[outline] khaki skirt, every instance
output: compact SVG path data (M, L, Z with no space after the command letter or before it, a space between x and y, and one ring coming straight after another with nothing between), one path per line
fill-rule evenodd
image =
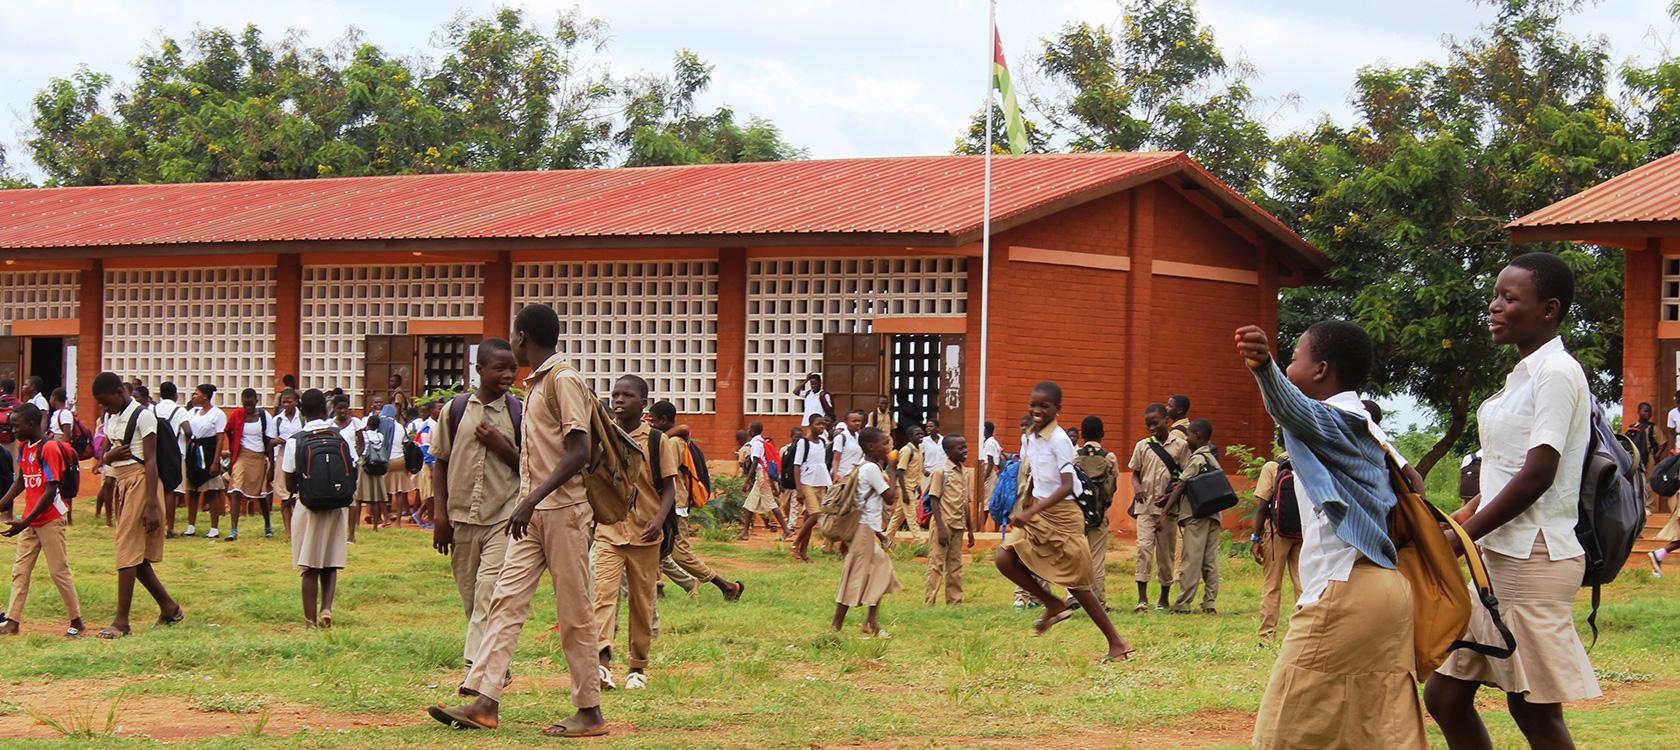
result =
M1066 500L1052 505L1023 524L1011 524L1002 547L1014 551L1029 570L1039 579L1071 589L1091 589L1094 584L1094 572L1090 547L1085 532L1083 515L1075 502Z
M1573 603L1585 571L1585 556L1551 561L1542 533L1537 537L1528 560L1517 559L1483 549L1482 553L1503 619L1515 637L1516 651L1509 659L1495 659L1463 649L1454 651L1437 672L1447 676L1495 687L1507 693L1523 694L1529 703L1552 704L1600 697L1602 692L1573 620ZM1471 641L1494 644L1503 642L1481 602L1472 592L1472 618L1468 629Z
M421 499L428 501L434 498L434 490L432 486L431 464L428 464L423 466L420 472L415 475L415 488L418 492Z
M295 504L292 513L290 542L294 565L298 570L317 569L343 569L346 563L347 533L350 508L316 511L308 509L301 502Z
M766 473L762 467L753 467L753 486L744 501L744 511L749 513L762 514L767 514L778 509L776 502L774 491Z
M1668 521L1657 534L1655 538L1660 541L1666 542L1680 540L1680 512L1672 513Z
M878 534L863 523L858 523L844 559L836 600L838 604L850 607L878 605L885 595L901 591L902 587L896 576L890 556L881 543Z
M1364 750L1371 748L1428 748L1415 678L1411 589L1399 571L1386 569L1362 559L1353 567L1347 582L1331 581L1319 601L1295 610L1260 704L1253 743L1257 750L1296 748Z
M117 485L112 501L121 511L114 525L115 567L119 569L137 566L144 562L162 562L166 529L164 520L160 486L148 486L145 468L141 463L111 467L111 476ZM149 503L157 507L159 524L155 530L147 530L143 524L144 513Z
M355 499L357 503L381 503L388 502L388 497L384 488L384 476L369 475L358 466L359 475L357 485Z
M415 475L409 474L405 465L399 460L392 463L388 472L383 478L384 482L384 490L388 493L405 493L412 492L416 489L415 482Z
M270 497L268 475L268 458L263 454L243 449L231 469L229 493L242 495L247 498L257 499Z

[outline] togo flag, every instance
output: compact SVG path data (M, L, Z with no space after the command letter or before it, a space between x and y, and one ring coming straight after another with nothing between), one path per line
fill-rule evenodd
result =
M993 72L994 84L1001 94L1005 126L1010 152L1017 155L1024 153L1029 148L1024 124L1020 112L1016 94L1006 62L1000 35L994 25L994 51Z

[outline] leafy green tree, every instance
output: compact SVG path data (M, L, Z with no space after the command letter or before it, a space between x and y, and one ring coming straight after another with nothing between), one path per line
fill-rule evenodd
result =
M16 171L8 164L5 145L0 143L0 189L31 187L32 183L28 180L26 176Z
M1511 244L1503 224L1641 163L1648 148L1631 133L1625 115L1607 98L1608 54L1602 42L1577 40L1561 29L1562 16L1576 5L1562 0L1501 0L1483 36L1448 42L1444 61L1362 69L1354 85L1355 123L1346 128L1327 121L1280 140L1270 206L1334 260L1329 288L1286 293L1282 321L1295 327L1328 314L1353 319L1371 332L1380 354L1374 385L1379 394L1407 393L1442 415L1442 435L1416 464L1425 473L1467 437L1472 407L1502 387L1514 355L1493 346L1485 326L1493 278L1511 257L1537 247ZM1619 250L1556 244L1545 248L1565 256L1577 273L1577 302L1563 336L1590 373L1595 395L1607 400L1619 393L1621 257Z
M982 154L985 149L985 116L983 107L970 118L969 127L957 140L952 153L974 155ZM994 154L1010 154L1002 106L995 101L992 105L992 128L991 141ZM1042 130L1034 120L1025 117L1023 112L1023 125L1027 135L1028 145L1026 153L1039 154L1052 152L1049 134Z
M677 52L670 77L639 76L626 83L623 93L625 125L616 138L626 152L625 166L653 166L679 164L772 161L803 158L808 154L784 141L779 130L771 122L753 116L745 124L737 123L733 110L724 106L710 113L696 112L695 98L710 85L713 68L687 49Z

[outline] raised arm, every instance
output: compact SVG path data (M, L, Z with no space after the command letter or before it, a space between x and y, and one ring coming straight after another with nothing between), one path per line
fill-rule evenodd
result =
M1237 330L1236 337L1239 352L1258 383L1266 410L1278 424L1294 437L1310 444L1334 441L1341 442L1346 436L1345 423L1335 408L1307 396L1286 379L1272 357L1268 337L1262 329L1251 325Z

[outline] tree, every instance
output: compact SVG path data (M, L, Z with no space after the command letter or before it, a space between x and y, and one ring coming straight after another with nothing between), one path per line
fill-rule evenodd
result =
M985 116L983 107L971 116L968 129L957 140L952 153L974 155L982 154L985 149ZM991 143L994 154L1010 154L1002 106L994 101L992 105L992 126ZM1027 135L1028 145L1027 153L1040 154L1052 152L1049 135L1042 130L1035 121L1027 118L1023 115L1023 125Z
M733 110L723 106L708 114L695 111L695 98L710 85L713 68L687 49L677 52L670 77L639 76L628 82L623 91L625 125L616 138L626 152L625 166L653 166L678 164L771 161L805 158L806 152L783 141L779 130L767 120L753 116L743 125L736 122Z
M1327 121L1279 140L1270 207L1334 260L1328 289L1287 292L1281 319L1290 326L1332 315L1354 320L1370 331L1380 354L1373 389L1380 394L1407 393L1443 416L1444 436L1416 463L1425 474L1468 433L1471 407L1499 389L1515 357L1493 346L1486 330L1486 309L1494 276L1513 255L1537 248L1513 245L1502 226L1512 219L1583 189L1642 162L1647 147L1630 133L1626 116L1607 98L1608 58L1603 40L1581 41L1560 30L1560 19L1574 5L1560 0L1501 0L1483 36L1447 43L1445 61L1363 69L1354 84L1355 124L1345 128ZM1591 379L1596 397L1609 400L1619 393L1621 256L1616 249L1554 244L1546 248L1565 257L1577 273L1577 306L1566 323L1565 340L1588 372L1606 373Z
M0 144L0 189L27 187L33 187L32 183L23 175L13 170L7 161L6 149L4 144Z

